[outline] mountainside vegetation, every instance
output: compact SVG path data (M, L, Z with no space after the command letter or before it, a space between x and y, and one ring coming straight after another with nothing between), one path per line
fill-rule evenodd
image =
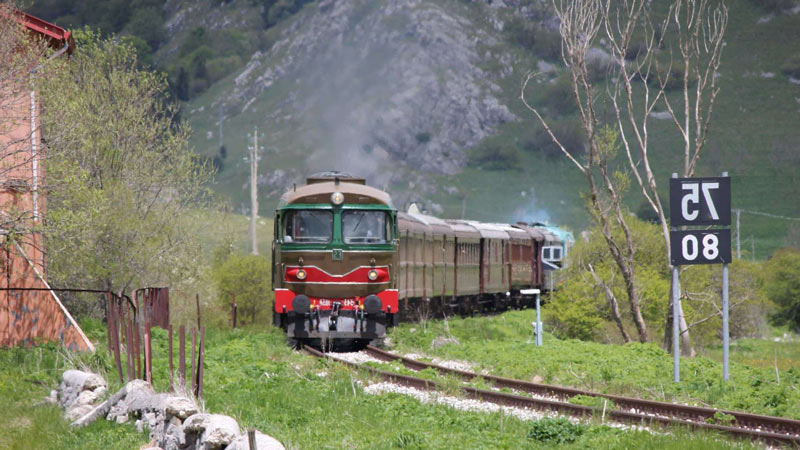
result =
M477 1L456 0L377 2L358 1L246 0L84 2L79 5L61 0L31 0L28 11L72 28L87 25L128 38L140 52L141 60L168 74L172 94L184 102L183 116L192 124L191 145L219 169L214 187L238 210L245 211L248 135L257 126L265 148L259 185L262 215L269 215L282 190L319 169L341 169L367 176L370 183L391 191L400 207L414 200L436 215L498 221L545 220L584 229L588 222L580 197L582 189L547 135L519 100L519 84L530 71L538 74L526 93L552 124L554 132L567 147L580 151L582 145L574 105L569 99L569 82L560 59L561 47L550 4L531 0ZM797 50L783 43L800 40L800 18L797 1L730 0L730 20L718 76L719 93L706 149L698 164L697 175L715 175L727 170L733 178L733 207L740 210L740 243L745 257L764 259L779 247L800 245L800 222L800 205L788 200L800 194L800 180L796 175L799 133L794 125L800 113L800 85ZM670 114L660 109L651 118L652 163L660 185L678 166L669 149L682 146L670 130ZM598 78L608 54L603 48L592 49ZM633 197L628 207L645 219L649 213ZM600 100L597 106L608 115L608 104ZM632 56L643 43L631 42Z

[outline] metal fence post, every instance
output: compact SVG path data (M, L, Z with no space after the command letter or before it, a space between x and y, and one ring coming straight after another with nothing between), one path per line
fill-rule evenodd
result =
M537 326L536 333L536 345L541 347L543 343L542 334L542 326L540 310L540 293L537 289L536 296L536 322Z

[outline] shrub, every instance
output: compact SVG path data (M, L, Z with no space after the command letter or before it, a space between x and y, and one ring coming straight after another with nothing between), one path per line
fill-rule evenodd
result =
M484 141L471 151L468 157L468 165L475 167L479 167L485 170L495 171L504 170L519 170L521 162L519 149L512 144L488 141Z
M794 7L795 1L793 0L751 0L751 2L758 6L767 11L776 13Z
M540 101L552 114L562 116L570 114L576 110L577 106L575 101L573 92L572 81L569 74L565 73L560 76L552 83L547 85L543 92Z
M270 265L268 259L262 256L230 252L225 248L216 252L213 270L213 276L218 292L218 302L224 311L230 311L232 299L234 295L242 323L253 323L261 319L269 323L271 319L268 294L271 290Z
M574 155L582 154L585 150L584 145L584 132L577 118L550 123L550 128L564 147ZM527 140L524 147L527 151L536 152L546 157L551 158L562 157L563 154L559 147L555 144L547 131L543 128L539 128L533 139Z
M561 56L561 39L559 34L540 25L520 19L516 19L509 22L507 28L507 32L511 41L530 51L535 55L541 58L549 60L558 60Z
M764 282L763 289L766 297L777 305L778 310L773 316L773 320L779 324L790 324L795 330L800 330L800 251L790 248L786 248L777 251L765 264L762 272L764 276Z
M562 418L555 419L545 418L534 423L528 434L528 438L537 441L556 444L561 444L574 442L584 433L586 426L573 423L566 419Z
M784 63L781 67L782 72L788 76L796 78L800 78L800 53L798 53L789 57Z

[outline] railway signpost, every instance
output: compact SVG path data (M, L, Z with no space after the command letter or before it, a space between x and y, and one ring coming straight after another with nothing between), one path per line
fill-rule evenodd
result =
M722 264L723 360L723 377L726 382L729 378L729 310L728 287L728 264L731 260L731 237L729 227L731 223L731 199L730 179L727 172L723 172L722 177L704 178L678 178L674 172L670 181L670 219L672 228L670 234L670 259L672 267L674 381L679 383L680 379L680 296L679 265L710 264ZM701 229L687 229L684 227L701 227L705 227ZM717 229L708 229L713 226L724 227Z

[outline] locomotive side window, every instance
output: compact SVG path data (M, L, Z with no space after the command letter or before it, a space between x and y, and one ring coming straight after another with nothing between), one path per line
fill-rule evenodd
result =
M370 243L385 244L389 239L390 222L386 213L382 211L358 210L351 210L342 212L342 235L344 242L348 244L355 243Z
M333 230L333 215L331 211L315 210L288 210L285 215L283 239L283 243L327 243L331 242Z

